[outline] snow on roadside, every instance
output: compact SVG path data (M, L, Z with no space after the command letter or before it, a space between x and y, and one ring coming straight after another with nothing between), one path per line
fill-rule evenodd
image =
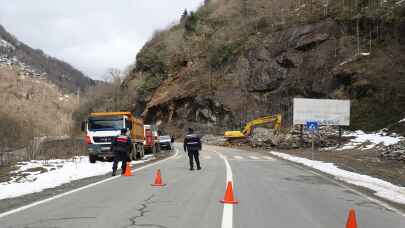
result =
M271 154L284 159L301 164L319 170L323 172L334 176L338 180L342 181L358 186L367 188L371 190L375 191L375 195L390 201L402 204L405 204L405 187L396 186L386 181L376 178L344 170L337 167L332 163L327 163L320 161L315 161L304 158L293 156L283 153L271 152Z
M84 156L66 160L58 159L46 161L39 161L35 160L27 162L22 162L18 163L18 170L14 171L15 176L9 181L0 183L0 199L11 198L41 191L45 189L52 188L77 180L94 176L104 175L112 171L112 163L108 162L98 162L94 164L90 163L87 156ZM133 161L132 165L143 163L154 158L154 155L146 155L142 161Z
M403 140L403 137L395 136L396 135L390 136L386 135L385 133L381 131L377 133L372 133L368 134L364 132L359 130L354 132L344 134L343 136L346 137L354 137L354 138L337 150L346 150L358 148L365 150L374 148L376 146L381 144L385 146L389 146L395 144L396 144L402 140Z

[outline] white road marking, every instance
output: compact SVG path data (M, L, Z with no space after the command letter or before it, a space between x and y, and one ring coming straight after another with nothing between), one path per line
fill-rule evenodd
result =
M309 171L312 173L324 179L326 179L339 186L360 196L387 209L388 210L392 211L404 217L405 217L405 214L401 211L397 209L382 201L372 197L368 196L367 195L348 186L342 183L326 177L321 174L314 171Z
M244 158L241 156L234 156L234 159L240 160Z
M0 218L6 217L6 216L20 212L39 205L49 202L53 200L58 199L63 197L92 187L111 181L115 179L120 178L120 176L114 176L101 181L90 184L74 190L70 191L51 197L44 200L38 201L25 206L8 211L1 214L0 213ZM150 164L133 170L134 172L137 171L145 169L156 165L169 160L176 158L178 154L178 150L176 148L176 153L168 158L162 160L155 163Z
M261 158L254 156L249 156L250 159L255 160L259 160Z
M226 185L227 187L227 183L230 181L234 182L233 181L233 176L231 167L226 157L224 156L220 153L219 152L219 156L224 160L226 166L226 170L227 178Z
M324 176L322 171L319 171L320 173L310 170L310 167L294 162L285 159L279 158L290 163L297 167L298 165L301 166L307 167L309 172L320 177L333 183L341 187L358 195L385 208L398 214L404 217L405 217L405 213L376 198L367 195L355 189L350 187L343 183L339 181L334 180L325 176Z
M180 154L178 149L176 147L175 150L176 151L175 155L173 155L172 159L176 160L181 158L182 157L181 154Z
M221 228L232 228L233 226L233 204L224 204L223 215L222 219L222 223Z
M263 158L267 160L274 161L275 159L269 156L263 156Z
M232 228L233 226L233 204L224 204L223 214L222 219L222 223L221 228ZM219 152L219 156L224 160L226 167L226 174L227 178L226 185L227 187L227 184L230 180L233 184L233 179L232 170L230 165L226 157L220 153Z

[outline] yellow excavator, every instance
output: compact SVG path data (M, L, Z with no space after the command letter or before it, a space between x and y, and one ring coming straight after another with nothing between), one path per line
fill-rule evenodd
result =
M247 123L242 132L240 131L227 131L224 133L224 137L228 140L237 139L243 139L251 135L253 128L256 126L268 123L274 123L274 129L278 131L281 127L282 119L282 114L278 114L274 116L267 116L256 119L253 120Z

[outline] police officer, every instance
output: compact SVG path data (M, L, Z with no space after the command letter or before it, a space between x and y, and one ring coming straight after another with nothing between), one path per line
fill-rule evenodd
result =
M120 160L122 163L121 167L122 171L122 174L124 174L126 169L126 163L131 160L130 159L129 155L131 150L132 142L131 144L131 139L128 135L128 130L126 129L122 129L120 135L114 138L113 140L111 149L114 155L113 170L112 176L115 176L116 174L118 163Z
M195 161L196 162L197 168L199 171L201 168L199 158L199 152L202 148L202 145L199 137L195 134L194 133L193 129L189 128L188 130L188 134L186 136L184 140L184 151L188 153L190 165L190 170L194 170L193 157Z

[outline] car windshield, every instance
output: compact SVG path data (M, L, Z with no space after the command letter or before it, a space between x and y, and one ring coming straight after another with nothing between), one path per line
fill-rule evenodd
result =
M101 130L119 130L123 128L123 118L121 117L104 117L102 118L99 117L95 118L90 118L88 122L88 126L90 131Z
M171 139L170 136L160 136L160 139L163 140L170 140Z

